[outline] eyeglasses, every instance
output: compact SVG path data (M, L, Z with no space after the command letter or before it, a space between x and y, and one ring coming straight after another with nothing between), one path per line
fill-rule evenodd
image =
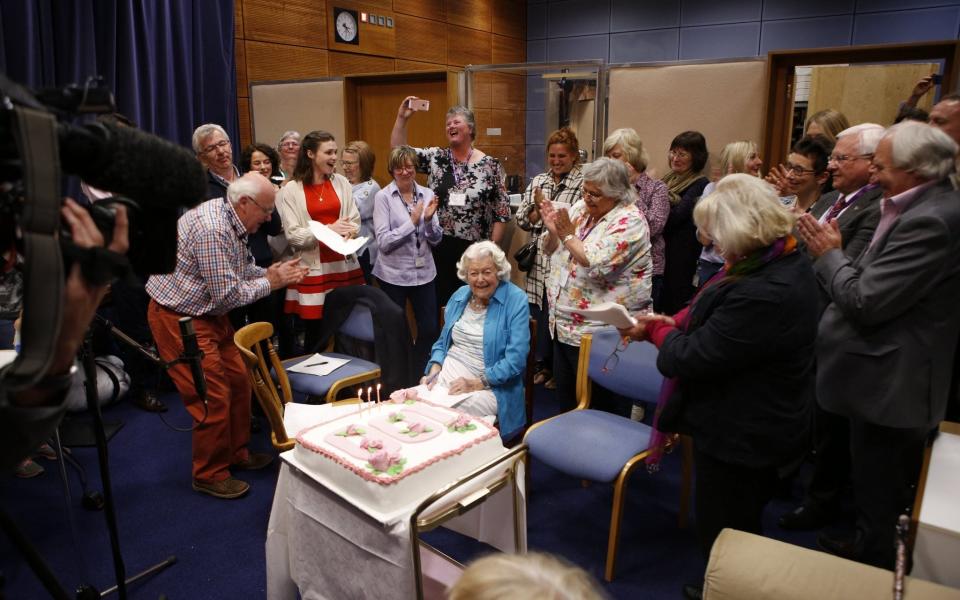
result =
M800 176L804 175L808 173L813 173L817 171L814 169L808 169L796 164L788 163L784 165L787 172Z
M253 196L244 196L249 200L259 209L266 215L273 213L273 208L267 209L262 206L257 202Z
M350 161L341 159L341 164L344 166L354 166L358 164L357 160Z
M585 188L582 188L582 195L584 199L596 200L604 197L602 192L595 193L590 191Z
M393 171L396 172L415 172L416 168L412 165L401 165L403 166L398 166L394 167Z
M836 154L831 154L828 159L828 162L832 162L839 163L851 161L861 159L871 159L873 156L873 154L868 154L850 155L842 154L838 155Z
M667 153L671 158L688 159L692 158L692 156L689 152L682 150L671 150Z
M298 148L302 145L298 142L293 141L289 141L283 143L279 145L280 148L285 149L293 149Z
M201 150L201 154L208 154L220 149L222 149L230 145L229 141L224 139L214 144L212 144Z
M627 337L621 337L611 353L605 361L602 368L602 373L608 373L612 371L617 367L619 360L619 353L627 349L631 339Z

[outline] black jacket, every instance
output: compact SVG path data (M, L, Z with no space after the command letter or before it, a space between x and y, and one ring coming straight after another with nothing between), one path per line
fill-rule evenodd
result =
M818 318L817 282L807 256L795 251L740 279L716 283L704 289L691 308L687 332L673 331L664 340L658 358L658 367L665 376L679 377L679 397L673 400L681 400L680 431L691 434L698 449L726 462L756 468L786 463L803 451L808 438L813 395L813 360Z

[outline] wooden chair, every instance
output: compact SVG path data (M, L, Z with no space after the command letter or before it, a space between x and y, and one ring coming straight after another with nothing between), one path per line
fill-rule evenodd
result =
M274 447L280 452L292 449L296 442L289 438L285 429L283 417L285 405L291 401L292 394L287 374L277 353L271 342L274 329L269 322L260 322L247 325L235 333L234 340L247 367L249 377L258 401L271 427L271 439ZM276 374L276 382L271 375L271 371Z

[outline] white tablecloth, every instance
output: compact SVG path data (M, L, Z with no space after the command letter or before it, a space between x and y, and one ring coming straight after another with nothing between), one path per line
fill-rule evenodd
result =
M406 599L416 597L408 514L398 521L386 524L380 523L353 506L295 467L284 462L281 468L267 531L267 595L270 600L296 599L298 589L304 600L353 598ZM508 485L474 510L445 524L449 528L489 544L505 552L515 552L512 491ZM285 420L288 432L296 432L306 426L337 416L341 410L356 410L356 408L290 404L287 409ZM525 509L519 515L521 536L520 549L526 551ZM523 495L522 468L517 482Z

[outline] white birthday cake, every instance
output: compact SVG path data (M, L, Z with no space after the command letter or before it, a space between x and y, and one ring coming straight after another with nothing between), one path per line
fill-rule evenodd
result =
M497 430L482 420L451 408L442 407L420 400L402 390L392 395L392 399L377 406L369 404L363 409L305 429L298 434L294 455L303 466L332 484L343 496L357 504L378 511L388 511L417 502L495 458L504 451Z

